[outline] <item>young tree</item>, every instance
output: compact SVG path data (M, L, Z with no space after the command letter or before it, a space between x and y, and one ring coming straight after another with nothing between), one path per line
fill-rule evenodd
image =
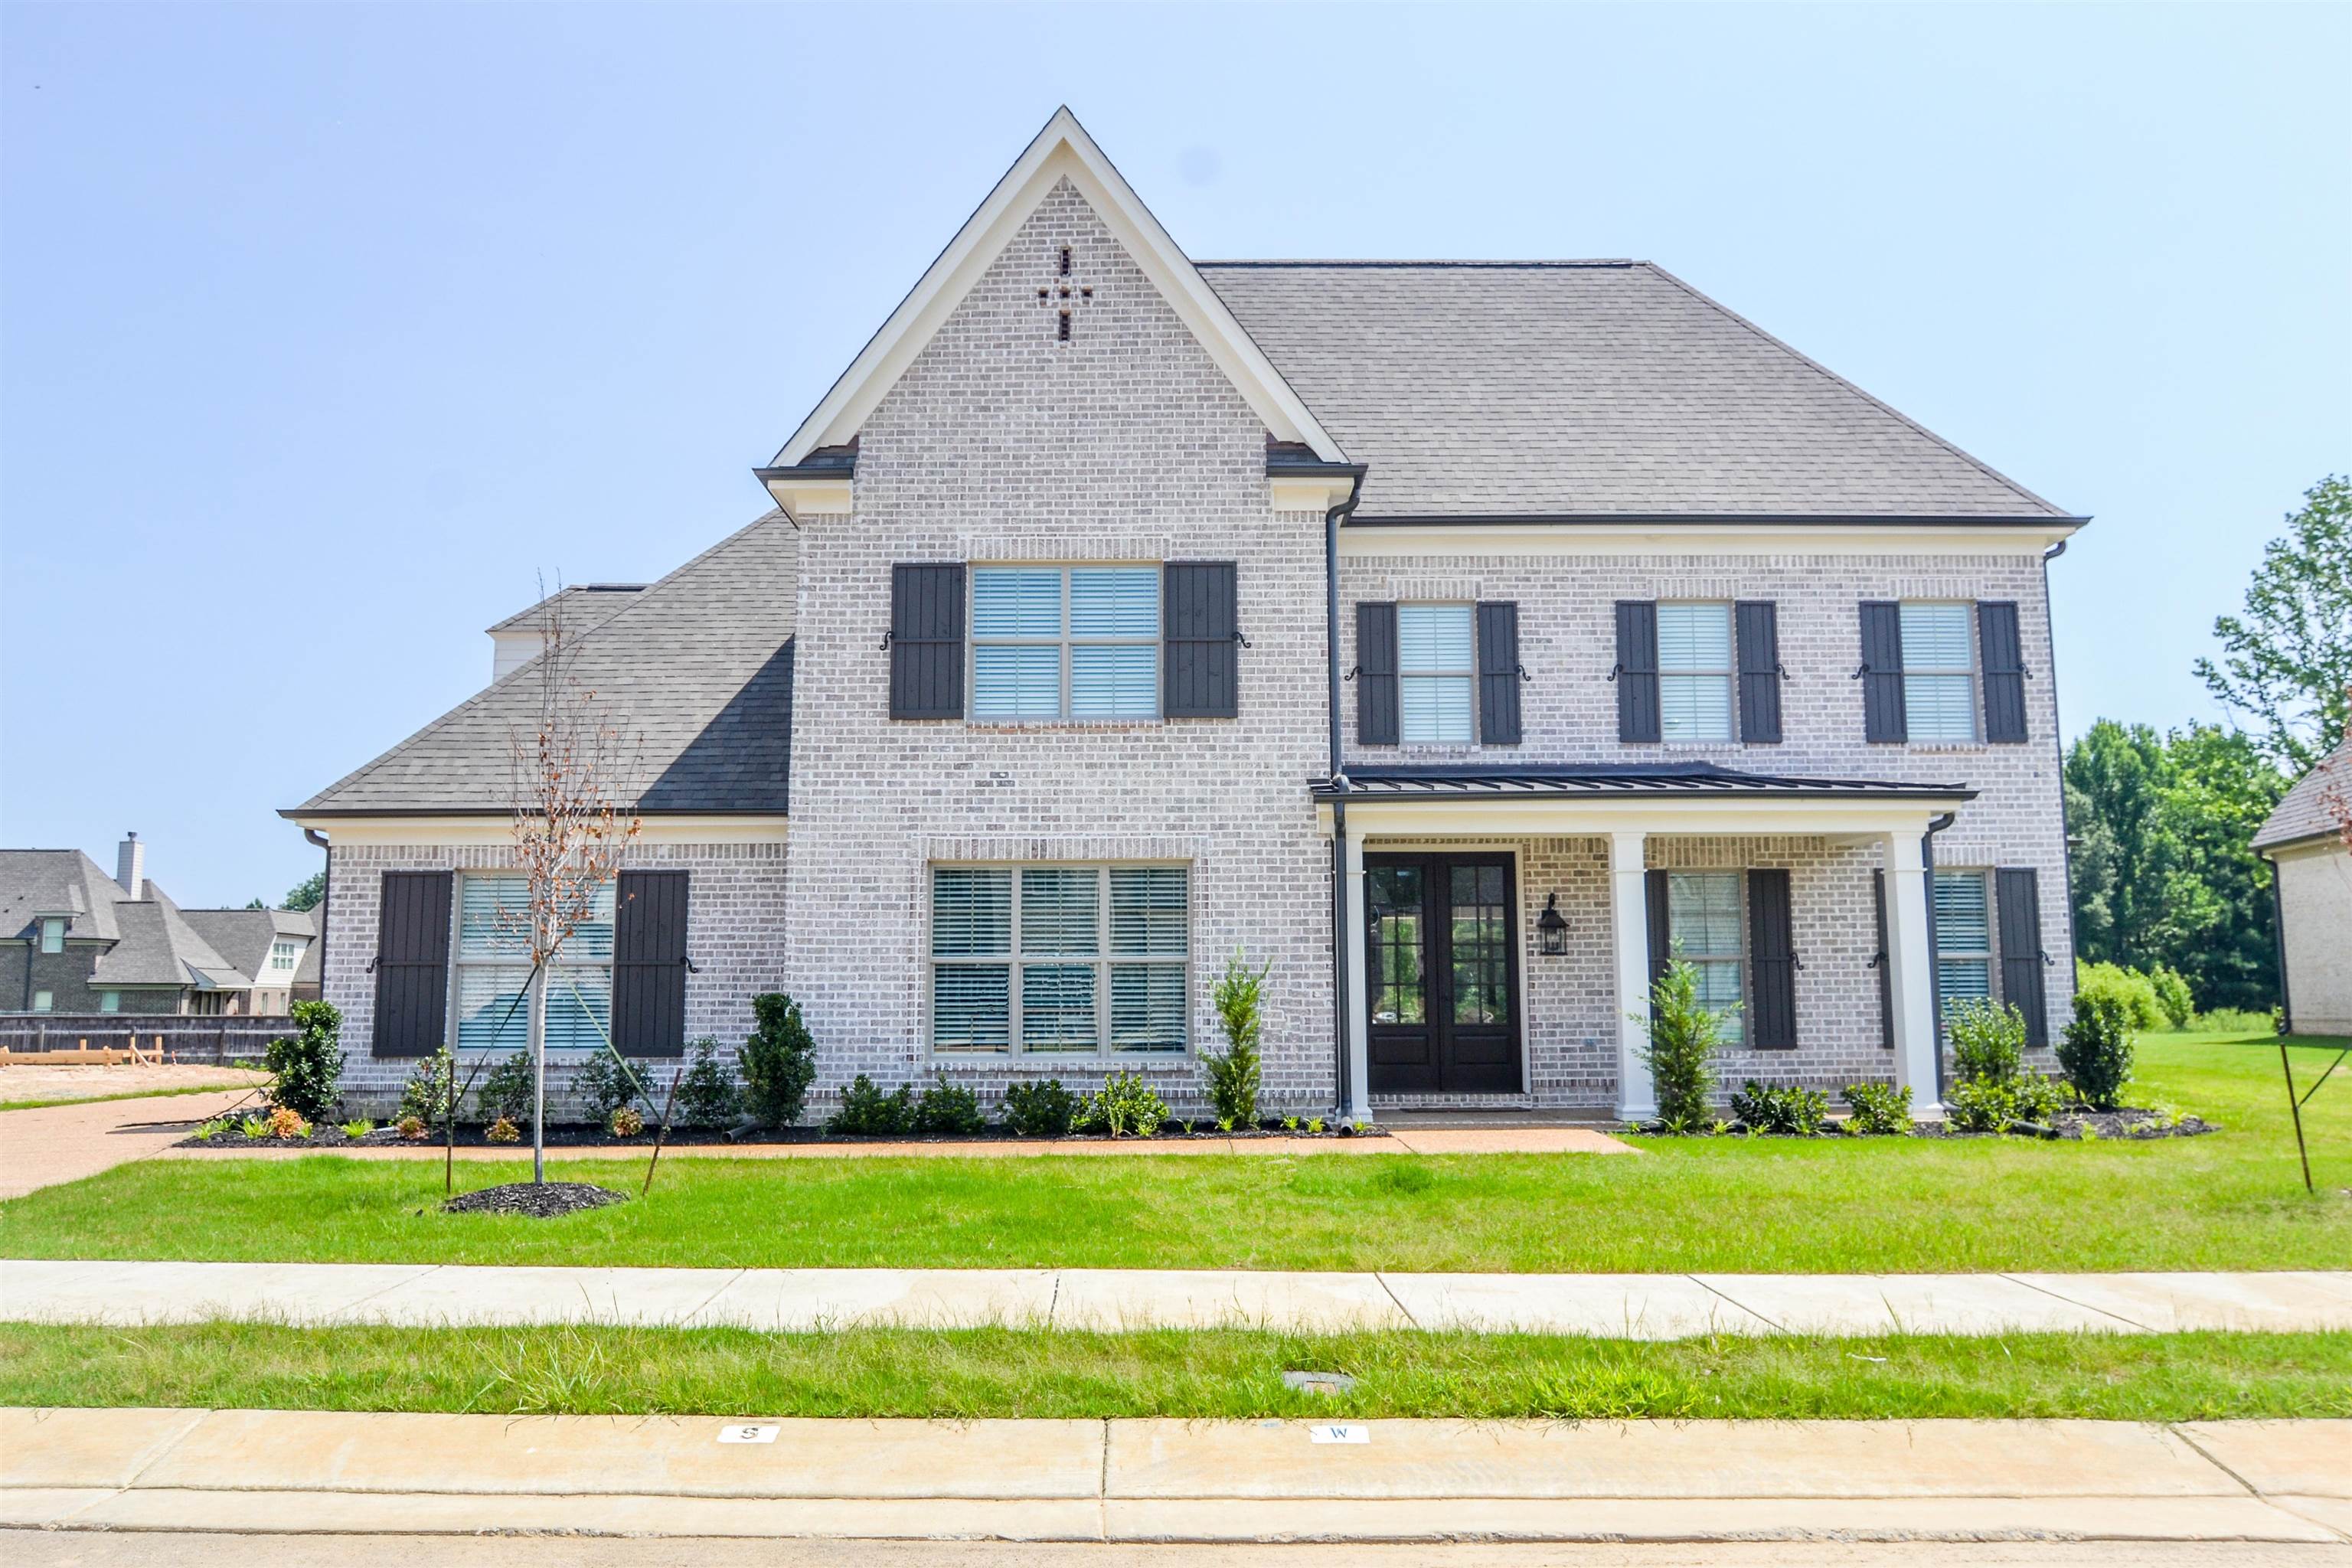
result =
M560 583L556 595L542 597L541 651L536 662L536 700L529 724L510 730L512 827L516 863L527 878L526 907L502 916L527 944L532 966L527 985L530 1051L533 1068L533 1181L544 1182L544 1110L549 973L576 932L600 914L601 894L616 880L624 853L642 829L635 805L641 750L609 720L597 693L573 675L574 643L565 634Z
M2285 772L2299 776L2342 742L2352 710L2352 481L2332 474L2305 493L2304 509L2286 519L2288 533L2268 544L2247 593L2244 615L2218 616L2213 629L2225 652L2221 661L2199 658L2194 669L2219 700L2253 721L2262 748Z

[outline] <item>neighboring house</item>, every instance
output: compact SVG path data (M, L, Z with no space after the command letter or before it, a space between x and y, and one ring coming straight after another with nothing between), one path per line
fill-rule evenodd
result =
M311 916L289 911L181 910L144 876L144 846L133 832L120 846L117 877L110 879L80 850L0 850L0 1012L25 1014L274 1015L285 1013L293 973L315 937Z
M576 639L574 673L645 751L642 820L606 930L576 943L547 1019L559 1064L613 1033L626 1052L675 1055L696 1035L740 1043L758 991L797 996L819 1047L821 1103L853 1076L1004 1084L1139 1070L1181 1107L1201 1105L1197 1058L1221 1047L1210 991L1230 958L1267 964L1265 1094L1286 1110L1544 1106L1643 1116L1654 1101L1638 1051L1652 975L1677 947L1734 1016L1723 1076L1821 1085L1893 1079L1937 1102L1937 995L1995 995L2021 1006L2037 1053L2069 1007L2072 970L2045 563L2084 520L2041 500L1648 263L1194 263L1065 110L1053 119L761 476L777 508L637 593ZM539 698L529 665L286 815L331 839L325 995L345 1010L351 1086L383 1096L439 1045L511 1050L527 1037L512 1002L526 977L497 914L522 897L510 844L509 744Z
M593 584L565 588L487 628L494 646L491 680L493 684L540 657L551 626L551 610L567 641L585 634L610 618L644 588L644 584Z
M2346 741L2291 788L2252 841L2255 851L2273 863L2282 974L2282 994L2289 1029L2300 1034L2352 1035L2352 740Z

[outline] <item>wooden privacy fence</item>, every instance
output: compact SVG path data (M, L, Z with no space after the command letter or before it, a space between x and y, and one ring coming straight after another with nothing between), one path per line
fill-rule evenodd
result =
M0 1017L0 1068L16 1063L48 1065L136 1063L182 1063L212 1066L258 1064L270 1042L299 1032L290 1016L136 1016L93 1014Z

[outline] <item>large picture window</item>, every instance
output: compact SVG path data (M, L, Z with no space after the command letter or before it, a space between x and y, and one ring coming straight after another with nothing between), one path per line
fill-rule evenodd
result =
M971 621L972 678L971 716L976 720L1150 719L1159 716L1161 572L1157 565L1124 566L981 566L972 570Z
M1397 605L1399 690L1401 736L1403 742L1475 742L1475 652L1473 626L1473 606L1467 604L1406 604Z
M1696 971L1699 1002L1718 1013L1744 1001L1742 877L1738 871L1669 873L1666 880L1669 931L1675 955L1690 963ZM1721 1038L1727 1046L1738 1046L1745 1038L1744 1012L1731 1012L1721 1019Z
M1731 606L1727 603L1661 603L1656 606L1662 740L1668 742L1725 742L1732 739L1734 671Z
M1933 888L1936 924L1937 994L1943 1004L1991 997L1992 939L1987 874L1980 870L1938 870L1935 873Z
M940 1054L1086 1055L1182 1052L1187 1044L1189 874L1185 867L1055 865L933 868L930 946L932 1044Z
M453 979L456 1049L509 1051L527 1048L530 1037L530 1003L523 995L530 976L529 879L522 875L467 873L459 877L459 905ZM609 883L598 890L590 917L567 940L547 975L547 1047L551 1051L603 1049L611 1023L614 890Z
M1968 604L1905 602L1899 607L1906 728L1909 741L1972 742L1978 739L1973 610Z

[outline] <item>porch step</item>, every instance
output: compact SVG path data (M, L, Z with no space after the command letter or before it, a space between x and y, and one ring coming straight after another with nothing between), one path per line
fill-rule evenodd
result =
M1370 1098L1373 1110L1435 1110L1456 1111L1502 1110L1530 1110L1538 1108L1538 1099L1532 1094L1408 1094L1384 1095L1376 1093Z

